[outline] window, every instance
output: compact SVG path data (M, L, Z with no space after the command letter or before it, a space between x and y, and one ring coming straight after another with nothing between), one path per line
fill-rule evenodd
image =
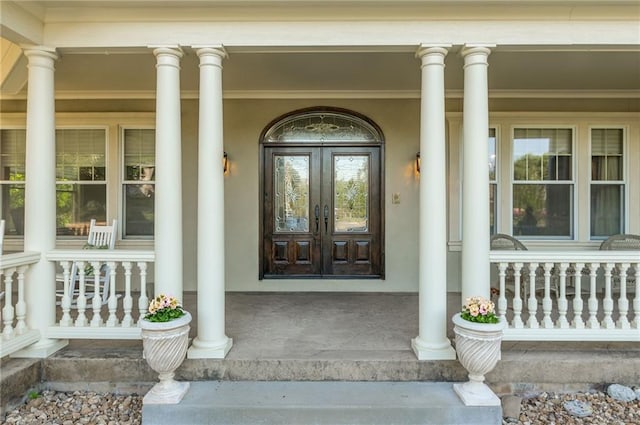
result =
M488 154L489 174L490 219L490 235L497 233L497 170L496 165L497 155L496 128L489 128L489 150Z
M155 129L123 129L123 213L124 217L123 230L123 237L132 236L138 237L143 236L153 236L154 232L155 169Z
M591 128L591 174L590 197L590 233L592 238L602 238L619 233L623 233L624 225L624 194L625 190L623 166L624 162L623 151L623 130L612 128Z
M106 222L106 129L56 129L56 219L57 235L62 236L86 235L88 231L90 220L95 218L97 222Z
M515 128L513 138L513 234L524 236L559 237L573 238L573 195L574 191L573 168L573 130L569 128Z
M24 210L25 174L26 131L22 129L1 129L0 134L0 205L1 216L5 221L5 235L21 236L24 235Z

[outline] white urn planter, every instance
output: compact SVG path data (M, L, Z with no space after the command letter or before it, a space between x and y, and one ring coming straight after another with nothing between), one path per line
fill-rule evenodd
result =
M188 337L192 316L186 312L182 317L165 322L151 322L143 318L140 322L144 357L151 368L159 374L160 382L154 385L143 398L143 404L176 404L180 402L190 387L188 382L178 382L173 379L175 370L181 365L185 358L188 346Z
M468 372L469 382L454 384L454 390L466 406L500 406L500 400L484 382L484 375L494 369L501 356L501 343L505 323L501 321L495 324L471 322L462 318L459 313L453 316L455 339L455 347L458 359L462 365Z

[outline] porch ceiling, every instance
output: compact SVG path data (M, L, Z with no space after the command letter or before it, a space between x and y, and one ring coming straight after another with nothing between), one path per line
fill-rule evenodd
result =
M412 49L405 47L390 51L335 51L319 49L296 52L273 50L269 51L230 49L228 58L224 61L223 84L225 92L301 92L330 91L415 92L420 89L420 64ZM596 51L571 49L548 51L520 46L516 49L500 45L489 57L489 89L495 91L563 90L572 91L640 91L640 55L639 51L621 50ZM155 58L148 49L143 51L94 53L88 54L62 50L60 60L56 63L55 84L57 91L108 92L118 91L153 92L155 88ZM463 61L459 54L459 47L454 47L446 59L445 84L448 91L463 90ZM187 47L182 63L181 90L198 92L198 59L194 51ZM26 69L23 65L8 72L4 82L13 81L10 87L3 83L3 95L20 95L26 93L26 86L16 86L15 82L21 75L26 83Z

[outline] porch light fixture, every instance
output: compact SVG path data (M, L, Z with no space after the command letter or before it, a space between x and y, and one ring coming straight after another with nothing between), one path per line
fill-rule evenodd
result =
M418 173L420 173L421 163L420 152L417 152L416 155L416 169Z
M228 171L228 155L226 151L224 151L223 154L223 173L225 173L225 175Z

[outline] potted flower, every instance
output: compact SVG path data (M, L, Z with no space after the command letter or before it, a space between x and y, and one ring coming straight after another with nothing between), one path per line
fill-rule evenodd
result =
M179 403L189 388L189 382L178 382L173 379L175 370L181 365L186 355L188 344L188 336L190 328L191 316L188 312L184 311L178 300L174 297L162 294L151 300L147 314L139 322L142 336L144 357L151 368L158 373L160 382L154 385L143 399L143 404L174 404Z
M501 343L503 331L505 325L495 313L495 306L493 302L480 296L476 296L467 299L460 312L453 316L456 351L459 361L468 372L469 381L461 384L454 384L454 390L466 406L493 406L500 405L500 400L484 382L484 375L492 370L501 356Z

